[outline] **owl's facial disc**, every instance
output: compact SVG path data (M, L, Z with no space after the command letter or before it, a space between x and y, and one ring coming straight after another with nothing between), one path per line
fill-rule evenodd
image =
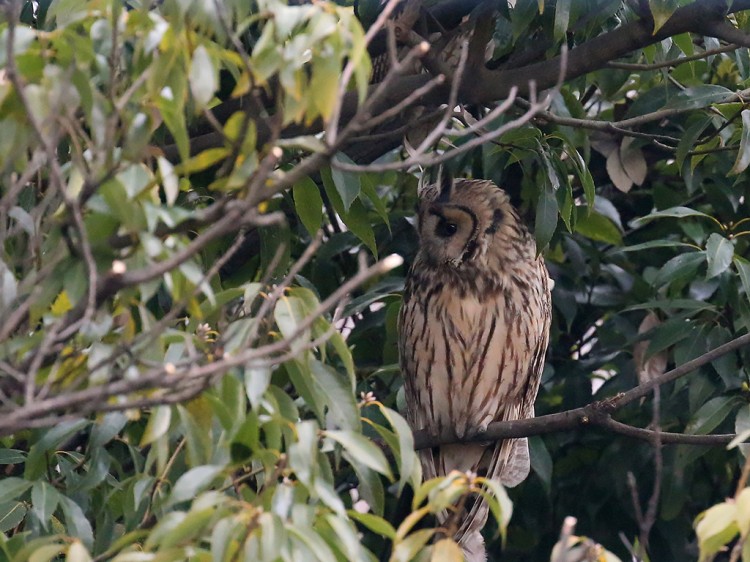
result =
M458 224L447 219L444 217L439 217L437 225L435 229L435 233L438 237L443 238L449 238L455 235L458 231Z
M472 257L477 248L476 242L478 223L476 215L469 209L463 206L434 204L428 208L422 233L422 245L431 261L440 264L446 264L457 267Z

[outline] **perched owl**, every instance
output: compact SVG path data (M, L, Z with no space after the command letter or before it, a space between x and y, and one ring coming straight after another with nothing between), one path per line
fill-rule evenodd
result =
M446 178L438 184L429 186L422 192L418 220L420 247L408 275L399 320L400 367L405 379L407 418L413 430L424 430L433 436L452 429L459 438L475 435L494 421L514 420L532 417L548 342L551 311L549 277L543 259L537 256L535 240L520 219L507 194L490 181ZM420 452L425 479L448 474L451 470L470 471L496 480L507 486L515 486L527 477L530 467L527 439L510 439L489 444L477 443L446 445ZM469 562L486 560L484 542L480 532L487 519L488 506L477 499L465 515L456 537Z

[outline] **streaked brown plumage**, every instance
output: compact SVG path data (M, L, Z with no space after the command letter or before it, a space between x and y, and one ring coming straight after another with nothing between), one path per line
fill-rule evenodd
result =
M520 219L504 191L486 180L448 179L424 189L418 214L420 248L408 275L399 321L400 364L405 381L407 418L412 428L436 435L449 428L460 438L484 431L490 422L532 417L547 346L551 312L549 278L543 259L536 256L536 242ZM527 477L530 466L527 439L512 439L489 444L474 443L447 445L420 452L425 479L448 474L451 470L470 471L492 478L507 486L515 486ZM486 521L488 509L485 503L476 500L464 519L456 537L469 561L486 560L484 545L480 532Z

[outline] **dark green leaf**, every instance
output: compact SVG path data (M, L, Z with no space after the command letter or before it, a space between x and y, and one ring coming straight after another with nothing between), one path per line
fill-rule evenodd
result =
M0 465L14 464L23 463L26 458L26 454L24 451L16 449L0 449Z
M731 241L716 233L712 233L709 237L706 244L707 273L706 278L709 279L721 274L728 269L731 264L734 253L734 247Z
M56 489L44 480L41 480L34 483L31 493L31 499L34 512L46 529L60 500L60 496Z
M733 259L736 270L737 269L745 294L746 299L750 299L750 262L739 256L735 256Z
M295 208L300 219L310 235L315 236L320 228L323 215L323 202L319 192L318 187L310 178L306 177L295 184L292 189Z
M622 244L622 237L620 232L616 225L610 220L597 212L594 211L579 217L574 228L577 232L590 239L618 246Z
M663 109L675 109L682 110L703 108L728 99L732 95L732 91L724 87L716 85L700 85L702 86L691 87L681 91L668 102Z
M352 458L370 468L392 479L392 475L387 461L383 453L378 446L373 443L366 437L359 433L353 431L333 430L326 430L326 436L337 442L348 451Z
M316 382L327 395L328 412L334 425L344 429L353 429L360 427L359 412L354 397L350 379L346 376L338 374L330 367L312 359L310 365L311 372Z
M382 536L391 540L395 538L396 531L390 523L381 517L368 513L361 513L354 510L350 510L346 513L351 518L360 523L372 531Z
M44 433L43 437L31 447L25 465L24 477L29 480L35 480L41 476L46 471L48 460L54 456L54 449L63 442L79 431L80 431L91 423L86 420L80 420L72 422L64 422Z
M535 236L537 244L537 251L541 252L547 247L556 229L558 216L558 205L554 190L550 187L545 187L540 193L537 205L535 227Z
M353 202L359 195L361 190L359 175L354 173L341 170L335 166L335 162L339 161L350 164L354 163L342 153L338 153L334 159L334 164L331 168L331 177L337 191L342 200L344 212L348 213Z
M17 477L8 477L0 480L0 503L4 503L17 498L32 486L33 482Z
M634 221L633 222L636 227L654 219L661 218L682 218L694 216L707 218L714 220L711 216L699 211L685 207L680 206L674 207L660 211L656 211Z
M750 164L750 109L745 109L741 112L742 124L742 131L740 139L740 144L736 160L729 174L738 174L744 171Z

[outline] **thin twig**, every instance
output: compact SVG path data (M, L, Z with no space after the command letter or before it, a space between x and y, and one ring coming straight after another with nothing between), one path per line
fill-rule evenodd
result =
M706 58L714 55L733 51L738 49L740 45L730 44L721 47L704 51L693 55L676 58L656 63L627 63L612 61L607 64L608 68L613 68L634 71L644 71L657 70L663 68L677 66L689 62Z

